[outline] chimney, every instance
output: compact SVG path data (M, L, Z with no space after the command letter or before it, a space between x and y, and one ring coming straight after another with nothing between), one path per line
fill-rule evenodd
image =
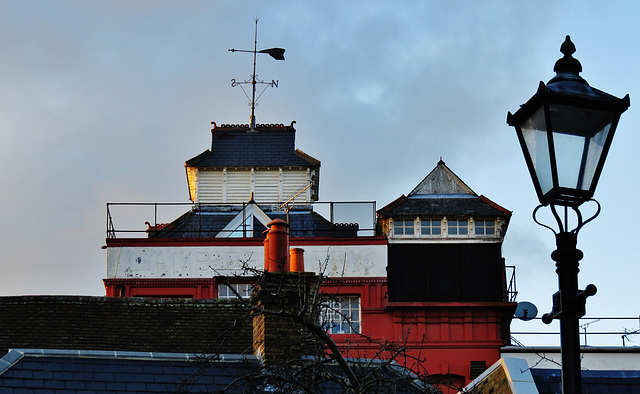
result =
M312 320L317 301L318 285L318 278L313 272L304 272L303 249L295 248L291 250L292 255L290 267L288 223L277 219L268 224L269 228L265 242L265 272L255 285L252 298L254 305L261 310L254 313L253 322L254 353L260 357L266 366L298 364L301 356L315 354L317 347L313 334L298 321L299 317Z
M272 272L289 272L289 224L281 219L275 219L267 224L268 229L266 238L264 242L265 267L265 271Z

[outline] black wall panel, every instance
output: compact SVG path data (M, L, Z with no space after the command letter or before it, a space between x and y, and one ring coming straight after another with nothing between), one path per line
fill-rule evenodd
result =
M389 299L393 302L447 302L456 302L505 301L505 288L504 265L499 244L391 244L388 249L388 261Z

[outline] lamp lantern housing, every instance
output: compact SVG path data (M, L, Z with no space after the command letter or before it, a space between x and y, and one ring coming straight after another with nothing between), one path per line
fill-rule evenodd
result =
M555 205L577 207L592 198L621 114L630 106L629 95L621 99L592 87L578 74L582 71L581 63L571 55L575 52L575 46L567 35L560 49L565 56L557 61L554 68L556 75L546 85L541 81L537 92L514 114L508 113L507 123L515 128L539 200L542 205Z

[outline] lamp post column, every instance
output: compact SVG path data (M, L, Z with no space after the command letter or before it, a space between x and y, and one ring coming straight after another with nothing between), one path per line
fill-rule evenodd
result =
M583 253L576 248L577 242L577 234L570 232L561 232L556 235L557 250L552 253L551 257L556 263L559 285L559 291L554 297L553 316L559 317L561 334L562 381L563 393L568 394L581 394L580 342L579 337L579 318L585 314L585 298L581 296L578 287L579 260L583 257Z

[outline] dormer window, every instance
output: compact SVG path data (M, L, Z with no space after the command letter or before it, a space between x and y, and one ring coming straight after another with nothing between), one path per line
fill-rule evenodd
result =
M491 236L495 234L495 220L476 219L474 223L475 231L475 235L486 236Z
M414 219L394 219L394 235L399 236L414 236Z
M449 235L458 236L468 236L468 219L449 219L447 223L448 233Z

